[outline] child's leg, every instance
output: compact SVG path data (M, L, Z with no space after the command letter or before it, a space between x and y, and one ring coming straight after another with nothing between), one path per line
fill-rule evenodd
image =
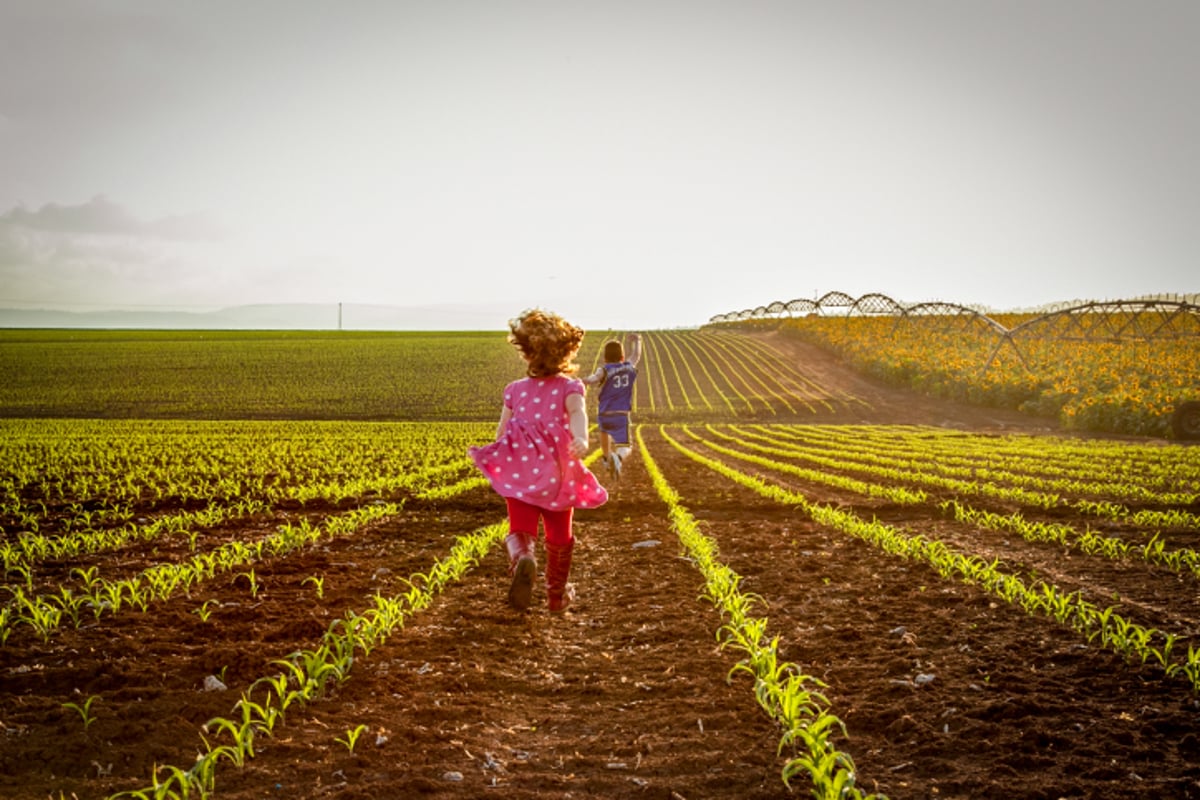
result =
M538 534L538 523L542 512L540 508L515 498L506 498L510 533L517 533L528 534L535 542Z
M629 431L630 423L628 415L621 417L621 423L619 429L613 432L612 437L613 441L612 446L619 458L623 461L631 452Z
M628 418L625 414L612 417L608 426L609 446L610 454L607 458L613 480L619 480L622 472L622 462L630 454L629 439L629 429Z
M611 472L614 466L612 457L613 447L613 440L611 436L605 428L607 421L602 417L599 426L599 436L602 455L602 461L607 469Z
M508 510L510 532L506 538L505 543L509 558L509 573L512 578L508 598L511 605L519 610L524 610L530 607L533 583L536 576L536 562L534 554L534 547L537 537L540 509L517 499L506 498Z
M539 509L545 532L545 545L562 547L572 545L574 541L573 532L573 507L560 510Z
M548 606L552 612L564 611L574 598L574 590L567 582L569 577L575 540L572 531L573 508L558 511L542 510L542 517L545 530L546 568L545 576Z

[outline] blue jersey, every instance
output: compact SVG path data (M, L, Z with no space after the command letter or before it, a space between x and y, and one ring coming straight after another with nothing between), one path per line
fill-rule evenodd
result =
M598 402L598 410L600 414L631 411L633 395L633 386L637 376L637 369L628 361L604 364L605 376L600 392Z

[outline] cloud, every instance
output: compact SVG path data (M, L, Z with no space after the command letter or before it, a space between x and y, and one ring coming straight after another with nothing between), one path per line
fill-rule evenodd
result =
M150 221L140 220L120 205L111 201L105 195L98 195L87 203L72 206L47 203L36 211L30 211L22 206L15 207L0 217L0 226L15 226L35 230L60 232L66 234L79 234L144 237L148 238L187 241L212 241L222 238L220 228L204 214L174 215Z
M221 231L205 215L180 215L145 221L102 195L80 205L47 204L33 212L20 205L0 216L0 300L19 303L78 304L118 304L165 301L169 295L190 294L203 280L204 253L221 239Z

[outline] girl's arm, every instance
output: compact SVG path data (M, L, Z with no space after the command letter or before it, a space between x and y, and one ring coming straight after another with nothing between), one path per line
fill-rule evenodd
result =
M570 449L573 455L580 458L588 452L588 420L584 396L580 394L569 394L566 399L565 403L569 416L569 428L572 438Z
M506 406L503 406L496 434L496 440L499 440L503 435L508 423L511 419L512 413L511 409Z

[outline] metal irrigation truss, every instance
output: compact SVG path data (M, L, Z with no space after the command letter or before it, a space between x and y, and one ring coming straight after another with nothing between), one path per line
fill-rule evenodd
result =
M1200 306L1186 302L1154 300L1090 303L1059 310L1024 322L1012 329L1011 335L1033 338L1118 341L1126 339L1148 340L1166 338L1170 339L1200 336Z
M1191 302L1161 299L1094 301L1062 307L1024 321L1010 329L977 308L941 301L924 302L908 306L883 294L873 293L856 298L834 290L814 300L801 298L713 316L708 322L715 324L756 319L787 318L802 316L896 316L897 324L918 317L939 321L961 328L981 326L1009 338L1119 341L1130 339L1186 338L1200 336L1200 305Z
M1028 365L1017 340L1040 340L1109 341L1173 339L1200 337L1200 306L1187 300L1148 299L1086 302L1062 307L1021 322L1010 329L979 309L953 303L936 301L905 305L883 294L873 293L854 298L842 292L832 291L814 300L802 298L715 316L710 319L712 324L758 319L776 319L800 316L893 316L896 321L891 334L919 318L926 323L933 322L962 333L984 333L996 336L997 341L983 369L985 374L1003 347L1009 346L1028 371Z
M816 299L800 298L788 301L775 301L765 306L713 316L709 323L733 322L756 319L819 315L843 316L855 314L872 315L903 315L906 310L904 305L885 295L875 293L856 298L839 291L832 291Z
M710 319L711 325L749 320L828 316L847 317L859 316L892 317L896 320L889 333L893 338L901 328L920 319L923 326L934 324L954 334L974 337L995 336L995 343L982 369L985 376L1005 347L1010 349L1027 373L1033 373L1019 343L1038 340L1110 342L1200 339L1200 307L1197 295L1185 295L1178 300L1148 298L1131 300L1093 301L1060 306L1022 321L1009 328L980 309L939 301L905 305L883 294L872 293L856 298L835 290L814 300L800 299L773 302L766 306L715 316ZM1200 399L1179 398L1172 416L1171 427L1178 439L1200 440ZM1024 312L1009 312L1013 315L1027 316Z

